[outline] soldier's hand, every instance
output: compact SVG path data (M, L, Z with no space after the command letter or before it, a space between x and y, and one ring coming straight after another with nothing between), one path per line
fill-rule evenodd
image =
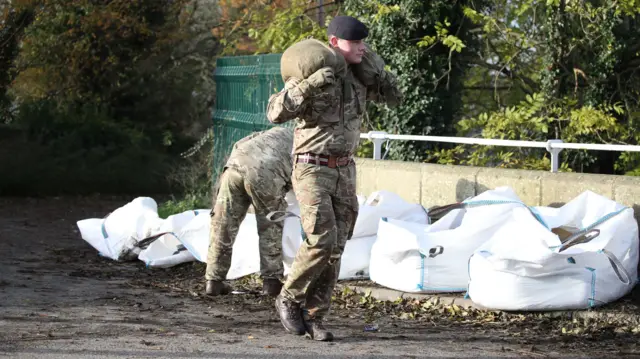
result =
M335 77L333 69L330 67L325 67L310 75L307 79L308 84L313 87L318 88L325 85L332 84L335 82Z
M290 77L285 84L285 89L288 90L295 88L297 86L298 86L301 81L300 79L294 77Z

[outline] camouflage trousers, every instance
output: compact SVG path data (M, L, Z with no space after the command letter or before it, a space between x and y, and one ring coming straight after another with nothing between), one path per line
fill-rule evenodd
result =
M356 172L355 164L337 168L305 164L295 164L292 179L294 191L300 205L301 223L306 236L297 253L281 293L284 298L303 304L305 318L322 318L329 313L332 294L338 279L342 255L347 241L352 235L359 208L356 193Z
M232 248L238 233L240 225L246 216L249 205L254 204L259 237L260 271L262 278L283 278L282 241L283 222L273 223L266 220L266 215L272 211L286 211L286 202L280 190L274 190L268 187L260 189L260 184L247 178L232 168L227 168L221 176L219 188L212 213L210 236L210 242L207 259L206 280L225 280L231 265Z

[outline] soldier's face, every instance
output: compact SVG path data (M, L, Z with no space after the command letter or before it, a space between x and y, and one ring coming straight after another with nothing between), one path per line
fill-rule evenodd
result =
M344 56L347 63L351 64L355 64L360 63L365 52L365 44L363 40L348 40L340 39L334 36L331 36L330 41L331 45L336 49Z

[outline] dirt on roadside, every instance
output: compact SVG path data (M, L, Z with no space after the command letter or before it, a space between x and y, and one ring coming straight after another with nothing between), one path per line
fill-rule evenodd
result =
M247 294L211 298L202 296L204 265L196 262L165 269L149 269L140 261L122 263L100 257L95 250L81 239L75 222L81 219L101 217L128 202L131 198L111 197L65 197L41 199L0 198L0 349L10 352L41 341L64 340L71 341L128 337L135 338L136 346L155 346L149 337L219 334L217 339L229 345L234 343L233 336L282 336L282 328L273 306L273 299L258 294L259 282L254 276L237 281L233 285ZM352 341L369 341L372 348L389 346L384 341L437 337L446 342L456 343L464 337L463 347L475 347L477 351L502 349L496 356L508 353L519 356L555 356L563 353L584 354L590 356L615 356L640 354L637 344L639 337L632 328L621 328L601 323L582 323L584 330L573 330L580 327L573 321L472 312L409 302L383 303L352 293L337 292L330 323ZM362 329L369 323L382 328L377 336ZM631 299L625 299L621 305L636 308Z

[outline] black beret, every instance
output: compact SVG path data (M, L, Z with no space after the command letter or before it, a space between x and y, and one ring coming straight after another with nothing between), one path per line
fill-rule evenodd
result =
M354 18L349 16L335 16L330 23L327 29L327 32L329 36L333 35L341 39L348 40L362 40L368 36L368 30L365 24Z

